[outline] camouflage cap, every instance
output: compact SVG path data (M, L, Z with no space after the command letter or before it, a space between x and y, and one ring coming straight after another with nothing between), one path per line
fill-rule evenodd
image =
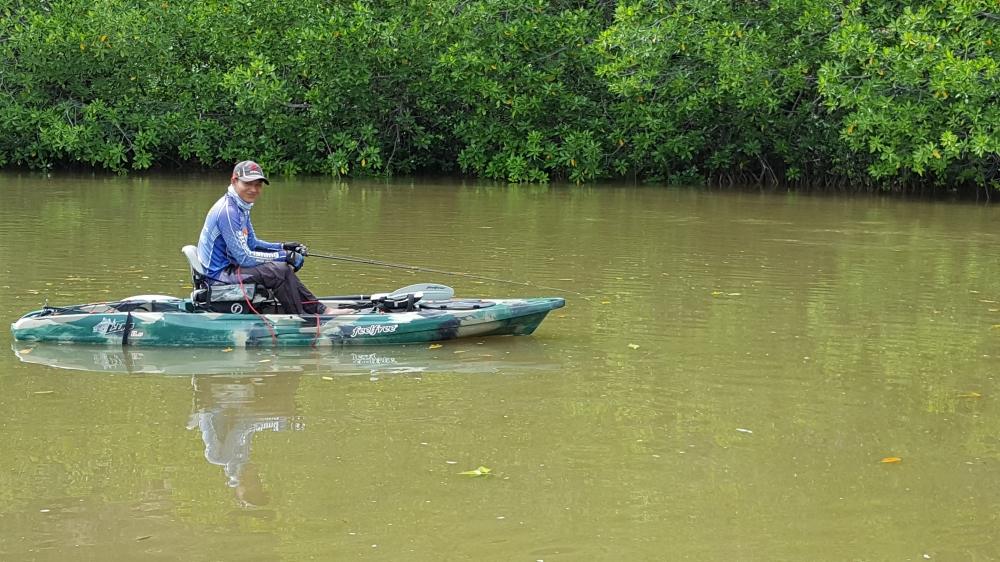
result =
M248 160L237 163L233 171L233 177L234 177L242 181L248 181L263 180L265 184L269 185L269 181L265 175L260 165L253 161Z

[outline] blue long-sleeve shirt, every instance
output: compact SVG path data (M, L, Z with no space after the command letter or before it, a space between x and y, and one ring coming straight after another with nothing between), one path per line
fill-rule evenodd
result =
M287 255L279 243L272 243L257 239L250 218L250 214L253 204L242 201L231 185L225 194L210 209L201 232L197 249L198 259L206 272L206 276L212 280L221 280L223 271L229 266L252 267L269 261L284 260Z

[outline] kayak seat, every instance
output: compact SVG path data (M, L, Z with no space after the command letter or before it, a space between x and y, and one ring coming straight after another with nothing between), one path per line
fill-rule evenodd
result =
M204 269L198 258L196 246L190 245L184 245L181 250L188 262L192 279L193 289L191 295L191 303L195 309L216 312L244 314L252 313L251 307L246 305L248 300L259 313L273 313L279 311L279 305L270 290L260 284L212 284L205 275Z

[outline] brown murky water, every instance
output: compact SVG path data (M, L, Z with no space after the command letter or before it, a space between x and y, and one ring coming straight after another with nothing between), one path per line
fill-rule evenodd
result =
M713 193L645 187L512 187L440 182L335 182L323 179L278 179L266 191L253 214L258 235L267 240L302 239L316 250L567 288L586 295L309 259L302 278L319 293L371 292L423 281L448 282L463 296L566 296L568 307L554 312L531 338L496 338L422 347L334 350L141 350L79 346L25 347L5 337L0 362L0 559L323 560L989 560L999 558L1000 388L995 374L1000 354L1000 273L996 207L859 198ZM186 294L190 288L180 246L195 242L205 213L224 188L224 176L108 178L0 174L0 315L8 322L41 305L94 301L145 293ZM490 477L459 475L480 466L491 468Z

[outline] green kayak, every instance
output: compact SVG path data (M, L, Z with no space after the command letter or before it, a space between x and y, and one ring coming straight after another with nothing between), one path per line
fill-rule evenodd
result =
M111 302L55 307L48 306L25 315L11 325L15 340L34 342L64 342L140 346L219 346L224 347L378 345L430 342L473 336L528 335L536 329L549 311L564 306L564 298L472 299L440 298L454 293L441 291L445 286L425 284L413 286L388 294L321 298L322 302L339 313L328 315L294 315L273 313L266 299L244 293L228 300L224 294L194 295L186 299L157 295L144 295Z

